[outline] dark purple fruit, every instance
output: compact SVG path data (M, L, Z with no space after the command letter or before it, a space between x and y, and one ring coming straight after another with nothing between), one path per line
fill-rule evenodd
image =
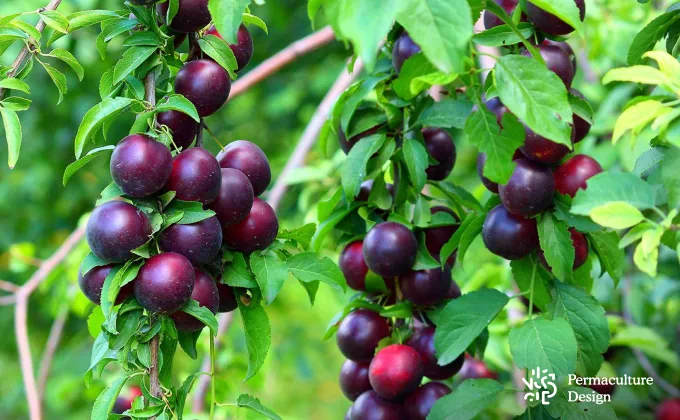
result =
M451 393L451 389L447 386L439 382L430 382L421 386L409 396L407 398L404 403L404 407L408 420L426 420L426 419L435 403L441 398Z
M100 305L101 301L101 295L104 282L114 265L105 265L92 268L84 275L80 271L79 273L78 280L80 288L84 295L92 302L97 305ZM114 304L118 305L122 303L132 294L133 288L133 283L129 283L121 288Z
M194 265L200 265L207 264L213 261L221 249L222 241L222 228L217 218L214 216L192 224L174 224L163 231L160 237L159 244L162 251L167 252L176 252L186 257Z
M208 0L179 0L179 8L176 15L168 27L176 31L188 33L192 32L196 32L208 25L212 19L208 7ZM158 14L164 18L167 14L170 1L158 4L157 9Z
M199 129L199 124L188 115L178 111L172 110L157 114L157 123L168 127L172 133L173 142L176 147L185 150L190 146L196 137Z
M435 128L424 128L422 132L426 147L430 156L438 162L437 164L431 164L426 170L428 180L440 181L446 179L453 169L456 159L456 148L452 138L446 130Z
M581 117L574 113L573 116L573 131L574 143L577 143L583 140L589 133L592 125ZM571 94L585 101L586 99L583 94L579 91L571 87L570 92Z
M178 72L175 81L175 92L184 96L193 103L201 117L209 116L215 113L226 103L231 89L231 81L228 72L215 61L204 59L187 62Z
M221 185L218 197L210 207L215 212L220 224L224 227L234 224L244 219L249 213L254 201L254 194L252 186L246 175L242 172L236 169L226 168L221 168Z
M422 50L405 31L399 37L395 42L393 47L392 56L393 67L394 67L396 73L399 74L404 63L408 59Z
M228 44L234 54L238 66L236 71L240 71L248 65L254 54L254 48L252 36L246 26L241 24L237 32L237 44ZM223 39L214 25L205 33L207 34L216 36Z
M482 235L484 243L490 252L509 260L513 260L522 259L533 251L539 244L536 221L535 219L526 219L508 212L501 204L489 212L484 223L483 228Z
M570 148L565 145L556 143L536 133L527 126L525 124L525 143L520 149L522 153L527 159L549 165L553 165L559 163L564 157L570 153ZM574 132L572 132L572 140L573 142Z
M425 237L425 243L428 250L432 257L439 261L440 257L440 252L444 245L448 242L458 229L460 225L452 225L448 226L443 226L424 229ZM460 218L450 209L444 206L433 206L430 211L433 216L437 213L444 212L450 214L456 221L460 221ZM449 261L452 265L453 260Z
M398 400L407 396L415 390L420 384L423 377L423 363L418 352L410 346L397 344L393 344L381 349L370 363L369 372L369 380L374 391L381 397L390 400Z
M374 180L370 179L365 181L361 183L359 194L355 197L355 201L363 202L367 202L374 185ZM393 184L385 184L385 188L394 199L395 192Z
M357 362L350 360L346 360L342 367L339 380L341 389L343 393L349 400L354 401L363 393L372 390L368 375L369 367L369 362Z
M484 13L484 26L486 30L490 29L497 26L503 25L504 23L499 17L492 13L488 9ZM511 18L515 9L519 2L519 0L494 0L495 3L502 7Z
M547 68L555 73L564 83L568 90L571 86L575 75L575 69L572 63L571 57L561 48L559 46L542 44L536 47L545 62ZM521 53L527 57L531 57L530 51L526 50Z
M226 284L220 283L216 283L217 287L219 296L219 305L218 312L230 312L236 309L238 306L234 292L233 288Z
M445 297L445 298L450 300L459 298L461 295L461 290L459 286L455 281L456 280L452 280L449 288Z
M200 148L192 148L182 152L174 157L172 171L165 189L176 192L176 199L187 201L198 201L205 205L212 203L217 197L220 191L221 181L221 172L219 164L213 155L204 149Z
M579 189L586 189L587 185L587 180L603 171L603 169L597 161L586 155L579 154L574 156L556 169L554 173L555 183L557 192L574 197Z
M171 314L183 307L191 297L195 282L194 268L188 259L180 254L167 252L153 256L145 262L134 281L134 294L139 304L150 312L162 314Z
M466 354L465 356L465 360L459 374L461 380L474 379L492 379L497 380L498 376L496 372L491 371L488 367L483 361L473 358Z
M520 159L516 161L517 165L510 179L507 184L499 186L499 194L505 208L512 213L519 216L530 217L537 215L552 205L553 198L555 193L555 180L551 169L538 163L533 162L526 159Z
M345 317L340 324L336 335L338 347L344 356L351 360L358 361L369 361L373 358L376 349L380 341L390 335L390 329L388 320L377 313L367 309L358 309Z
M368 272L368 267L365 262L363 254L363 241L359 240L347 245L340 255L338 263L340 270L342 271L348 286L353 289L361 291L366 290L365 278Z
M191 294L191 299L195 300L200 306L208 308L214 314L216 313L220 304L217 286L211 276L202 270L196 268L194 271L195 280L193 290ZM178 330L185 331L200 331L205 325L195 317L180 311L176 311L171 316Z
M415 263L418 245L416 238L412 231L405 226L395 222L384 222L374 226L365 237L363 251L365 260L368 267L374 272L383 277L394 277L406 274Z
M566 42L554 41L549 39L545 39L542 44L556 46L560 48L568 55L571 60L573 68L575 73L577 69L576 55L572 47Z
M574 31L573 27L562 20L531 3L532 2L527 0L525 12L531 22L545 33L552 35L567 35ZM583 21L585 17L585 13L586 9L585 0L574 0L574 2L579 9L580 13L580 20Z
M444 270L437 268L425 270L411 271L404 275L399 277L399 281L400 289L405 299L417 305L435 305L445 299L452 280L450 267L447 265Z
M483 173L484 167L486 163L487 157L486 153L480 152L477 159L477 172L479 177L483 184L489 191L493 193L498 194L498 190L499 186L498 183L493 182L484 176Z
M403 409L401 405L381 398L375 391L367 391L358 397L351 409L351 420L404 420Z
M113 179L123 192L128 196L138 198L149 196L161 190L169 178L172 167L172 156L168 148L163 144L144 134L134 134L126 137L115 147L110 162L110 172Z
M278 233L278 220L275 212L269 204L258 198L256 198L248 215L241 221L223 228L223 239L225 244L231 249L244 253L249 253L258 250L263 250L270 246L275 240Z
M240 140L230 143L216 156L222 168L231 168L236 169L242 172L247 176L251 183L256 197L262 194L267 188L271 180L271 171L269 162L264 152L256 144L243 140Z
M442 366L438 366L434 345L435 327L431 326L423 326L414 331L414 333L406 344L412 347L420 354L423 364L423 368L424 376L434 380L445 380L454 376L462 367L464 360L464 356L462 355L448 365Z
M655 420L676 420L680 418L680 398L670 398L665 400L657 407L655 415Z
M131 251L143 245L149 240L152 230L149 220L144 213L131 204L121 201L110 201L99 206L93 211L87 224L86 233L87 242L95 255L105 261L115 263L123 262L133 257Z

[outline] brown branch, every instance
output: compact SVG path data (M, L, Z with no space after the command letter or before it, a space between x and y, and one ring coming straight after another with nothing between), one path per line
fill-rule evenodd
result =
M2 290L8 292L14 293L19 290L19 286L13 283L2 280L0 280L0 290Z
M236 81L233 85L229 97L229 101L242 94L250 88L278 71L298 58L307 54L333 41L335 37L332 29L327 26L316 32L291 44L250 71Z
M41 398L44 402L45 396L45 388L50 371L51 364L60 341L64 327L68 318L71 301L75 288L71 286L68 292L68 298L61 303L58 314L54 321L49 334L47 343L40 363L40 367L38 377L38 387Z
M29 47L25 46L20 52L12 64L12 68L6 77L13 78L18 74L22 67L25 61L28 57L30 53ZM51 0L49 4L38 11L56 10L62 1L63 0ZM38 32L42 33L46 26L45 22L41 18L35 27ZM6 89L0 87L0 99L4 98L5 93Z

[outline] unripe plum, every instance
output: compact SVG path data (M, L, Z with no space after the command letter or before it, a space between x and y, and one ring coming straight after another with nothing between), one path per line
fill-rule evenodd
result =
M220 305L218 290L214 280L209 274L199 269L195 268L194 273L195 280L193 290L191 294L191 299L195 300L200 306L208 308L215 315ZM205 325L195 317L180 311L170 314L178 330L183 331L200 331Z
M247 66L252 58L254 51L253 39L249 31L245 25L241 24L237 32L237 44L228 44L234 54L237 62L237 72L241 70ZM206 32L206 34L213 35L223 39L213 24Z
M573 27L557 17L534 5L531 1L527 1L525 12L532 23L544 32L551 35L566 35L574 31ZM579 9L580 13L580 20L583 21L585 17L585 13L586 9L585 0L574 0L574 2Z
M554 174L556 190L560 193L574 197L579 189L586 189L587 185L587 180L603 171L603 169L597 161L586 155L579 154L574 156L556 169Z
M343 355L351 360L358 361L369 361L373 358L376 349L380 341L390 335L390 329L388 320L377 313L367 309L358 309L345 317L340 324L336 336L338 346Z
M432 257L439 261L441 249L448 242L458 229L460 225L451 225L449 226L444 226L428 228L424 230L425 236L425 243L428 250ZM433 216L437 213L443 212L451 215L458 223L460 219L450 208L443 206L435 206L430 209L430 211ZM450 256L448 263L452 264L453 262Z
M404 407L408 420L426 420L426 419L435 403L441 398L451 393L451 389L443 383L437 382L430 382L421 386L409 396L407 398L404 403Z
M173 144L185 151L192 143L196 137L199 129L199 124L188 115L178 111L172 110L162 112L157 115L157 123L168 127L172 133Z
M163 144L144 134L133 134L126 137L115 147L110 160L110 171L112 178L125 194L131 197L139 198L151 195L161 190L169 178L172 167L172 156L169 149Z
M488 9L484 13L484 26L486 30L490 29L497 26L503 25L504 23L499 17L492 13ZM503 8L507 14L511 17L515 9L519 2L519 0L494 0L494 2ZM524 15L522 15L523 19L524 21Z
M414 391L420 384L423 377L423 363L418 352L410 346L397 344L393 344L381 349L370 363L369 372L369 378L371 385L376 393L381 397L390 400L398 400L405 397Z
M232 287L226 284L217 282L219 283L216 283L218 291L219 297L219 305L218 312L230 312L234 310L238 307L238 304Z
M83 275L81 270L79 272L78 281L82 292L90 301L99 306L101 302L101 295L104 282L114 265L105 265L103 266L94 267ZM133 288L133 283L129 283L121 288L115 301L114 305L118 305L122 303L132 294Z
M244 253L249 253L258 250L263 250L270 246L275 240L278 233L279 223L275 212L271 206L263 200L256 198L248 215L241 221L223 228L223 239L225 244L231 249Z
M160 237L159 244L161 249L165 252L176 252L186 257L194 265L200 265L207 264L214 260L221 248L222 242L222 229L217 217L213 216L192 224L173 224L163 231Z
M452 138L449 133L442 129L436 128L424 128L422 132L426 147L430 156L431 156L439 163L430 165L426 170L427 178L431 180L440 181L446 179L453 169L456 159L456 148Z
M206 117L211 115L218 111L227 101L231 88L231 80L227 71L213 60L202 59L186 63L178 72L175 81L175 92L184 96L193 103L201 117Z
M186 33L196 32L209 24L212 18L208 9L208 0L179 0L179 8L176 15L169 26L173 30ZM158 14L162 17L167 16L170 1L158 4L157 9Z
M195 282L194 268L186 257L176 253L167 252L153 256L145 262L134 281L134 294L139 304L144 308L153 313L166 314L174 313L187 303L191 297Z
M408 59L421 51L420 46L416 44L408 34L404 31L394 43L392 54L392 58L393 66L397 74L399 74L404 63Z
M221 181L221 172L219 164L215 157L203 148L191 148L182 152L174 157L172 171L166 187L167 190L176 191L176 199L187 201L197 201L207 205L215 201L220 191Z
M369 269L365 262L363 254L363 241L359 240L347 245L343 250L340 255L338 263L340 270L342 271L348 286L353 289L361 291L366 289L365 279Z
M415 263L418 246L417 239L411 230L405 226L395 222L385 222L376 225L369 231L364 240L363 248L364 258L367 265L372 271L383 277L394 277L406 274Z
M405 299L417 305L435 305L445 299L450 287L452 279L450 267L447 265L444 269L438 268L429 269L425 270L411 271L404 275L399 277L399 281L400 289Z
M97 207L92 213L87 223L86 234L87 241L93 253L104 261L115 263L123 262L133 257L131 251L145 244L152 233L152 229L146 214L131 204L121 201L109 201Z
M505 208L512 213L519 216L527 217L531 217L541 213L552 204L555 191L555 179L551 169L538 163L533 162L526 159L520 159L516 161L517 165L510 179L507 184L499 186L499 194Z
M251 182L254 193L256 197L262 194L267 188L271 180L271 170L269 162L264 152L255 144L245 140L238 140L227 145L216 157L222 168L231 168L236 169L244 173Z
M371 390L364 393L359 396L353 405L351 411L351 420L404 420L403 409L401 405L381 398L376 392Z
M490 252L509 260L513 260L522 259L533 251L539 244L536 219L526 219L511 213L501 205L499 205L489 212L484 223L483 228L482 235L484 243Z
M349 400L354 401L363 393L372 390L368 375L369 367L369 362L358 362L350 360L346 360L342 367L339 380L341 389L343 393Z
M425 325L415 330L406 344L412 347L420 354L423 364L423 368L424 376L434 380L445 380L454 376L462 367L464 360L464 355L460 356L452 362L444 366L438 366L434 345L435 327Z
M245 174L237 169L227 168L221 168L221 185L218 197L210 207L215 212L218 219L222 226L225 227L243 220L249 213L254 201L254 194L252 186L249 180Z
M571 86L575 75L575 70L570 57L563 49L555 45L551 45L541 44L536 47L544 61L548 69L554 72L564 83L568 90ZM521 53L527 57L531 57L531 54L527 49Z

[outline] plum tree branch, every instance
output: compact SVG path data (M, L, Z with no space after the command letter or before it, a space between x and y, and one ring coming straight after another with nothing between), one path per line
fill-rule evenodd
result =
M75 288L72 284L68 291L68 298L63 300L59 308L57 316L54 321L49 334L47 343L41 359L38 380L39 394L44 401L45 397L45 389L49 374L52 361L57 348L61 339L62 332L68 318L70 305Z
M11 70L7 75L8 78L12 78L16 76L22 68L25 61L31 53L28 46L25 46L20 52L17 56L12 65ZM52 10L56 10L59 6L63 0L51 0L49 4L39 10L39 11ZM41 18L35 27L38 32L42 33L46 26L45 22ZM6 88L0 88L0 100L3 99L6 92Z

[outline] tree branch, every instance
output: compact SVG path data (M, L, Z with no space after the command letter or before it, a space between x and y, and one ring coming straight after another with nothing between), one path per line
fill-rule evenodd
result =
M38 387L41 400L44 400L45 392L45 388L50 371L51 364L55 353L59 344L65 324L69 314L69 309L71 302L73 293L75 288L71 286L68 292L68 299L66 299L61 303L58 314L54 321L49 334L47 343L44 350L40 365L38 377Z
M291 44L250 71L236 81L232 86L229 98L229 101L242 94L250 88L278 71L298 58L332 42L336 38L331 27L327 26L320 30Z
M28 57L30 53L28 46L25 46L20 52L16 58L12 65L12 70L8 73L7 78L13 78L18 74L22 67L25 61ZM40 11L51 10L56 10L62 1L63 0L51 0L48 5L40 9ZM46 26L46 25L42 19L39 20L35 27L38 32L42 33ZM0 100L3 99L6 91L4 88L0 88Z

